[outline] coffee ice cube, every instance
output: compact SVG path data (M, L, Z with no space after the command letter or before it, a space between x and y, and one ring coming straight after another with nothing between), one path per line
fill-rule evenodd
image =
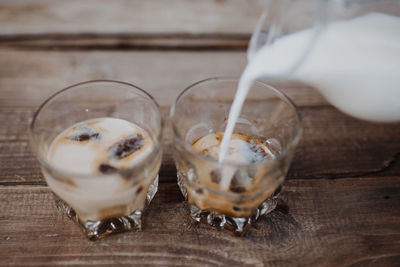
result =
M267 153L266 152L261 145L257 144L255 141L251 140L249 140L248 142L249 150L254 153L249 153L250 157L249 158L251 163L253 163L265 160L266 159L270 159L271 157L271 155Z
M110 174L118 172L119 170L118 168L107 163L103 163L99 165L99 168L98 168L101 173L106 174Z
M112 158L116 159L120 159L124 158L141 149L144 145L144 139L142 135L138 133L135 133L135 134L124 139L115 144L109 148L108 153L109 157Z
M80 126L75 130L70 133L67 137L67 139L81 142L89 140L96 140L100 139L100 132L86 126Z
M211 181L214 183L219 184L221 180L221 174L220 170L216 169L214 171L213 169L210 173Z

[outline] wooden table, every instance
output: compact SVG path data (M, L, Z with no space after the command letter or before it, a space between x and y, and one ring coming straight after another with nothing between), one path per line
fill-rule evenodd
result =
M0 266L109 265L232 265L236 266L289 265L370 265L383 266L400 264L400 124L376 124L360 121L346 116L327 103L316 91L303 85L288 83L275 84L294 100L304 117L304 133L285 183L277 209L257 222L242 238L192 222L176 184L175 169L171 157L171 131L168 123L165 128L165 151L158 193L146 213L144 230L113 236L94 242L88 241L75 224L56 210L52 195L41 174L38 164L30 150L27 135L27 124L35 109L51 94L71 84L92 79L117 79L135 84L151 93L161 105L163 114L167 117L168 110L176 95L190 84L207 77L240 75L246 63L245 51L250 34L262 9L258 1L163 1L159 0L137 1L107 0L55 1L0 1Z

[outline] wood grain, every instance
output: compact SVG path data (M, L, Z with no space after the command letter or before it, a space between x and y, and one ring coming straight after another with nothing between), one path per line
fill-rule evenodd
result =
M104 79L121 80L135 84L155 96L161 106L170 106L181 91L191 84L203 79L215 76L239 76L246 62L245 54L241 52L215 52L145 51L126 52L116 51L105 52L101 51L22 51L6 49L0 49L0 58L1 62L0 73L0 106L14 107L19 106L25 107L30 106L35 107L42 103L47 97L65 87L85 80Z
M47 187L33 186L0 187L0 219L0 264L32 266L37 265L95 264L103 266L117 263L127 265L132 264L195 265L211 265L262 266L266 264L276 266L299 265L349 265L353 264L396 265L400 256L400 177L386 177L384 178L348 178L336 180L292 180L285 183L278 208L271 214L263 218L254 225L244 237L235 237L231 233L216 231L204 225L196 225L190 220L178 188L175 183L161 183L158 194L146 213L145 226L143 231L114 236L95 242L88 241L77 226L57 211L52 200L52 195Z
M235 237L230 233L218 231L192 222L175 181L175 169L171 155L171 129L167 119L169 109L178 93L194 82L213 76L239 76L246 63L245 51L248 40L265 2L256 0L171 0L131 0L68 0L0 0L0 266L36 266L81 265L110 266L121 265L282 266L295 265L328 266L397 266L400 261L400 124L377 124L360 121L349 117L328 104L321 95L311 88L301 84L284 81L273 84L294 100L303 117L304 133L297 150L276 210L256 223L244 237ZM46 186L38 165L28 145L27 125L35 110L48 96L69 85L92 79L112 79L130 82L150 92L160 104L166 124L164 137L165 149L158 193L145 214L145 223L143 231L113 236L94 242L88 241L75 224L56 210L50 189ZM296 15L307 14L305 1L298 1L300 9L296 10Z
M170 107L179 93L188 86L202 79L219 76L232 76L239 77L246 64L246 56L244 52L236 51L199 51L195 52L181 51L49 51L31 51L8 49L0 49L0 107L36 107L52 94L70 85L87 80L102 79L122 80L139 86L154 96L162 107ZM321 95L312 89L301 84L287 81L273 83L296 102L297 106L318 106L328 104Z
M82 81L92 79L115 79L130 82L143 88L152 94L161 105L164 118L166 122L164 138L165 147L164 164L161 171L163 179L173 179L175 171L171 155L171 130L168 121L168 111L175 98L185 87L194 82L212 76L238 76L245 64L245 56L243 52L165 52L155 51L151 52L63 51L19 51L0 48L0 58L3 63L0 68L0 118L3 123L0 129L0 170L2 174L1 184L43 184L38 165L30 151L27 136L27 128L28 122L34 111L47 97L64 87ZM282 82L276 85L297 103L303 118L304 132L291 168L288 178L377 176L398 175L400 171L399 153L400 149L400 124L377 124L360 121L344 115L331 106L313 89L299 84L288 82Z
M0 35L6 36L25 35L37 35L53 33L62 34L90 33L99 35L120 33L125 34L146 35L183 33L188 35L207 34L217 35L222 34L243 34L247 35L252 32L258 18L263 10L261 1L255 0L246 1L230 0L217 1L211 0L196 1L192 0L177 0L169 1L155 0L139 1L117 0L113 1L101 0L74 0L70 1L54 0L42 0L38 1L30 0L15 1L9 0L2 0L0 4Z

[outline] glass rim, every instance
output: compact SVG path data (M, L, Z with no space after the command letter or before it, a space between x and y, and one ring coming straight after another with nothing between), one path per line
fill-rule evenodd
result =
M218 159L203 154L193 149L193 147L179 134L178 127L175 123L174 118L176 106L177 106L179 101L189 90L198 85L203 83L212 82L233 82L238 83L240 78L231 76L218 76L204 79L194 83L185 88L177 97L170 109L169 118L172 126L174 137L174 142L177 138L179 142L183 146L185 150L195 157L198 157L207 161L218 164L222 166L227 166L240 168L253 166L257 167L263 165L273 165L279 162L285 158L287 154L287 150L296 146L300 139L303 130L302 121L302 117L298 110L298 109L294 102L284 93L278 89L263 82L258 80L254 81L253 85L255 84L260 85L265 88L273 91L282 100L288 104L293 110L296 115L298 122L298 128L295 137L288 144L288 149L284 149L284 153L277 155L275 159L271 161L266 159L258 162L252 163L240 163L233 161L225 160L221 163L218 162Z
M126 173L133 172L137 167L142 165L150 158L157 154L162 147L162 131L164 123L159 105L152 95L139 87L130 83L116 80L99 79L95 80L90 80L77 83L66 87L50 95L35 111L29 122L28 130L28 134L30 146L36 158L42 166L49 170L54 171L63 175L87 179L103 177L112 177L118 174L122 176ZM118 170L111 174L105 174L101 173L95 174L87 174L65 170L54 166L44 157L42 157L38 151L38 147L34 137L34 126L41 112L49 102L65 92L77 87L88 84L92 84L95 83L106 83L123 85L131 89L138 90L151 100L157 109L160 117L160 130L156 138L157 143L153 147L152 151L145 157L139 161L139 163L132 167L127 168L123 170Z

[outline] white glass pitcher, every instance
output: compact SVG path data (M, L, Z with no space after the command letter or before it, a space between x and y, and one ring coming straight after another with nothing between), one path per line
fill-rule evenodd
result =
M321 92L329 102L344 112L357 118L374 121L389 122L400 121L400 0L392 0L272 0L266 2L266 8L253 34L248 48L249 70L255 78L280 79L288 79L299 80L312 86Z

